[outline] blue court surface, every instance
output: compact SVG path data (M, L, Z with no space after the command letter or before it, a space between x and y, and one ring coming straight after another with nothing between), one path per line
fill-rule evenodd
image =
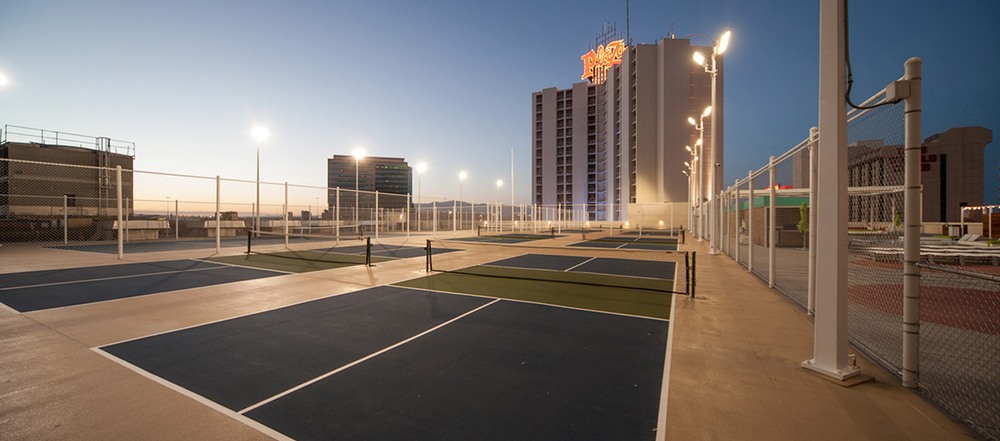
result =
M391 286L382 286L192 328L106 346L97 350L168 383L185 394L211 401L240 419L247 418L293 439L408 440L654 440L656 431L668 329L668 321Z
M140 263L4 274L0 281L0 303L20 312L24 312L83 304L178 290L275 276L285 274L280 272L230 266L195 260L177 260L149 263Z

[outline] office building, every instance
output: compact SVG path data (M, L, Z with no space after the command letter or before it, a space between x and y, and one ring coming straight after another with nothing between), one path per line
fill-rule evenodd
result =
M336 189L361 191L357 198L359 207L375 207L375 191L379 192L379 208L396 209L405 208L407 204L406 195L412 194L412 169L403 158L379 157L365 157L358 161L352 155L336 155L328 159L328 207L337 206ZM354 192L341 194L340 207L354 207L355 203Z

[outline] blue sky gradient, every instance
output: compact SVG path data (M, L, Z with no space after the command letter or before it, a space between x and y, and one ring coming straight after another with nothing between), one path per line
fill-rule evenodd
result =
M516 149L516 200L529 202L531 93L550 86L566 87L580 80L582 56L606 20L626 32L625 2L342 1L76 2L7 0L0 4L0 69L11 81L0 93L0 123L111 137L136 142L136 169L254 179L254 142L249 132L255 125L267 125L273 134L262 148L262 180L326 185L326 158L364 146L371 155L404 157L412 164L425 160L430 166L422 182L424 196L456 198L459 169L470 172L464 187L466 198L495 199L495 179L510 180L510 149ZM651 43L667 35L734 33L726 61L725 182L729 183L804 139L817 120L819 1L742 1L660 2L631 0L630 35L634 43ZM859 102L902 74L904 60L915 55L924 59L924 137L955 127L980 125L997 132L1000 123L1000 2L993 0L851 2L851 56L855 77L854 98ZM1000 149L995 142L986 148L986 202L998 203ZM694 36L696 45L709 42Z

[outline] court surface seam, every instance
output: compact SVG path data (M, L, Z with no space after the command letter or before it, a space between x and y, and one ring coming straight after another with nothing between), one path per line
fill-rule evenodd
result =
M502 299L494 299L494 300L462 314L411 337L351 362L315 378L243 409L236 413L243 415L255 409L302 389L338 373L406 344L435 331L494 304L498 303Z

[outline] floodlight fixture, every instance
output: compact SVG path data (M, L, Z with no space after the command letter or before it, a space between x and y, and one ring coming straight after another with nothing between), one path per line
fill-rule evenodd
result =
M712 112L712 106L707 106L704 110L702 114L702 117L706 117L709 116Z
M353 157L357 160L355 161L359 161L362 159L366 156L366 152L364 148L360 147L356 147L353 151Z
M719 42L716 48L716 53L720 55L724 53L728 46L731 35L731 31L726 31L721 37Z
M697 124L693 117L689 117L687 121L690 122L688 123L694 126L697 126Z
M694 52L693 56L693 60L699 65L700 65L704 66L706 60L704 56L699 52Z

